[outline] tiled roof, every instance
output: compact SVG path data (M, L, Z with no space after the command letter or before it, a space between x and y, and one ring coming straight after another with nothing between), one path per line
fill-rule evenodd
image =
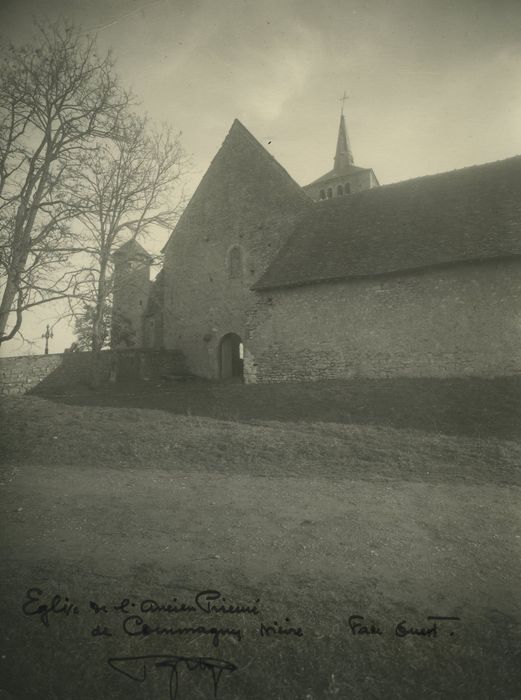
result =
M299 221L294 232L275 260L253 288L266 289L340 279L366 277L466 261L481 260L521 254L521 155L509 159L375 188L349 196L316 203Z

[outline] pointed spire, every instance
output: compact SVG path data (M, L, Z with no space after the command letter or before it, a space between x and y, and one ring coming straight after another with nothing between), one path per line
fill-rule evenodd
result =
M354 164L353 157L348 137L344 114L342 107L337 143L336 151L334 159L334 171L341 171Z

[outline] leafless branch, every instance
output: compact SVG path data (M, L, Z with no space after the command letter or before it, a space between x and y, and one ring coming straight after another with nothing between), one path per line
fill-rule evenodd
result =
M40 25L35 40L25 47L7 46L0 52L0 272L3 288L0 304L0 343L12 339L19 331L27 299L38 290L38 305L53 299L52 283L44 293L41 281L66 261L68 247L82 247L76 242L77 236L68 225L84 208L76 183L80 164L86 155L97 151L99 145L116 133L133 98L119 85L110 56L98 57L94 40L65 23ZM12 318L11 330L6 330Z

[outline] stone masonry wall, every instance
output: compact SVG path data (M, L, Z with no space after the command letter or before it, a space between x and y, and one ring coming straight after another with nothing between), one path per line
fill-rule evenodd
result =
M324 379L358 377L417 376L433 377L469 375L492 376L521 373L521 261L506 261L454 266L435 270L347 282L329 283L261 293L255 312L250 315L249 330L245 344L245 378L247 382L307 381Z
M177 348L183 352L193 373L208 378L219 378L219 351L221 338L230 332L244 340L246 331L245 323L248 310L256 303L256 294L249 289L261 275L293 230L295 221L312 202L267 152L262 149L240 125L235 125L218 153L185 211L165 251L164 278L164 345L169 348ZM238 247L240 262L235 275L231 274L231 256Z
M44 383L50 388L51 384L57 389L63 386L78 384L88 381L90 365L90 353L67 353L63 354L55 354L31 356L8 357L0 358L0 394L23 394L35 388ZM102 372L107 378L110 370L110 353L103 352Z
M20 395L30 391L48 393L69 389L75 386L88 383L90 377L91 353L87 352L30 356L8 357L0 358L0 394ZM164 375L186 374L184 359L179 352L168 351L123 350L101 352L102 364L102 381L108 381L111 371L116 369L116 379L151 379Z

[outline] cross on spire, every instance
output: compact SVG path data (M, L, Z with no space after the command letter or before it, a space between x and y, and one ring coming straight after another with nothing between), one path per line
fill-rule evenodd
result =
M342 102L341 114L343 115L344 111L344 105L346 100L350 98L349 97L344 89L344 92L343 97L338 100Z

